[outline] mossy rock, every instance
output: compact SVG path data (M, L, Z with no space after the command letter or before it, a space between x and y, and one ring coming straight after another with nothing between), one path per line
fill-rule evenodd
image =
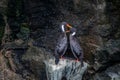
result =
M17 35L18 38L20 39L27 40L29 36L30 30L29 32L29 28L25 27L21 27L20 31Z

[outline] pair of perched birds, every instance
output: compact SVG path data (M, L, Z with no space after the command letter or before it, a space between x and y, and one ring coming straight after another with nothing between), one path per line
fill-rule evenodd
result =
M71 26L66 22L62 22L60 26L62 31L62 32L59 39L58 40L55 50L55 64L57 65L59 61L60 58L64 56L69 46L70 48L72 53L76 59L76 60L81 62L81 66L83 66L83 51L80 45L79 44L79 43L75 36L76 34L76 28L74 28ZM67 34L66 33L70 33L67 37Z

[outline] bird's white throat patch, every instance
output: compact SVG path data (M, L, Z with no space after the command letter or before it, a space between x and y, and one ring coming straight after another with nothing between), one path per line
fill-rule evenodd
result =
M72 35L73 36L77 33L75 32L73 32Z
M64 25L62 25L62 31L65 32Z

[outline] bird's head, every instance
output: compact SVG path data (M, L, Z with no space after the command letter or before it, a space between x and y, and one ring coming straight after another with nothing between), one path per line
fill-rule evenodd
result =
M76 30L77 32L76 28L71 27L73 28L70 29L70 33L72 36L76 35Z
M71 26L66 22L62 22L61 25L62 32L66 32L66 33L71 31L68 29L73 27Z

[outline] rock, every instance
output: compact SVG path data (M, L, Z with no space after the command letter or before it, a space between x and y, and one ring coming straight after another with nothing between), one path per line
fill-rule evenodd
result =
M120 55L117 53L120 52L120 39L117 40L111 39L106 44L106 46L105 46L106 50L109 52L110 55L118 54L118 56ZM111 56L112 57L112 56ZM117 56L116 57L117 57ZM113 59L113 58L112 58ZM115 58L114 59L115 59ZM120 59L119 60L120 60Z
M101 48L97 49L95 53L94 54L95 59L94 68L95 70L99 70L100 68L104 69L109 66L113 64L117 64L115 63L120 62L120 53L119 55L120 51L120 40L110 40L107 42L106 43L103 47L102 45Z
M24 80L26 79L22 78L22 76L11 71L12 70L6 69L5 68L1 71L0 72L0 79L3 80Z
M95 74L95 75L93 79L94 80L110 80L110 78L107 74L103 73L99 73Z
M45 65L43 61L49 59L49 58L52 54L46 51L44 50L46 49L41 48L33 47L35 46L30 46L26 52L24 55L23 53L22 60L25 65L24 65L27 69L28 70L33 73L34 77L35 75L35 80L40 80L38 79L45 80L46 80L46 78Z
M109 67L105 72L111 79L109 80L120 80L120 64L117 64L117 65Z
M30 31L29 32L29 28L23 27L21 27L20 32L17 34L16 35L19 39L26 40L28 40Z
M21 39L17 39L19 40L15 40L15 44L18 45L24 44L24 41Z
M102 37L108 37L110 34L112 30L112 29L110 25L111 24L103 24L105 25L100 25L96 26L98 27L98 34Z
M120 80L120 64L118 64L113 66L112 66L108 68L104 71L99 73L96 73L93 80Z
M7 7L8 1L9 0L1 0L0 3L0 14L5 14L7 12L5 12Z
M68 80L82 80L82 77L86 70L87 70L88 65L85 61L84 63L84 67L81 67L81 63L79 62L73 61L75 60L70 60L66 59L62 60L60 58L60 61L57 66L55 63L55 60L53 59L49 59L48 61L44 61L46 66L46 70L47 78L49 80L61 80L63 77L67 79Z
M3 47L3 48L8 49L27 49L28 47L27 43L22 40L16 40L15 42L5 43Z
M1 50L0 53L0 80L24 80L21 75L17 74L11 70L10 69L6 60L6 59L3 54L4 52L4 50Z

